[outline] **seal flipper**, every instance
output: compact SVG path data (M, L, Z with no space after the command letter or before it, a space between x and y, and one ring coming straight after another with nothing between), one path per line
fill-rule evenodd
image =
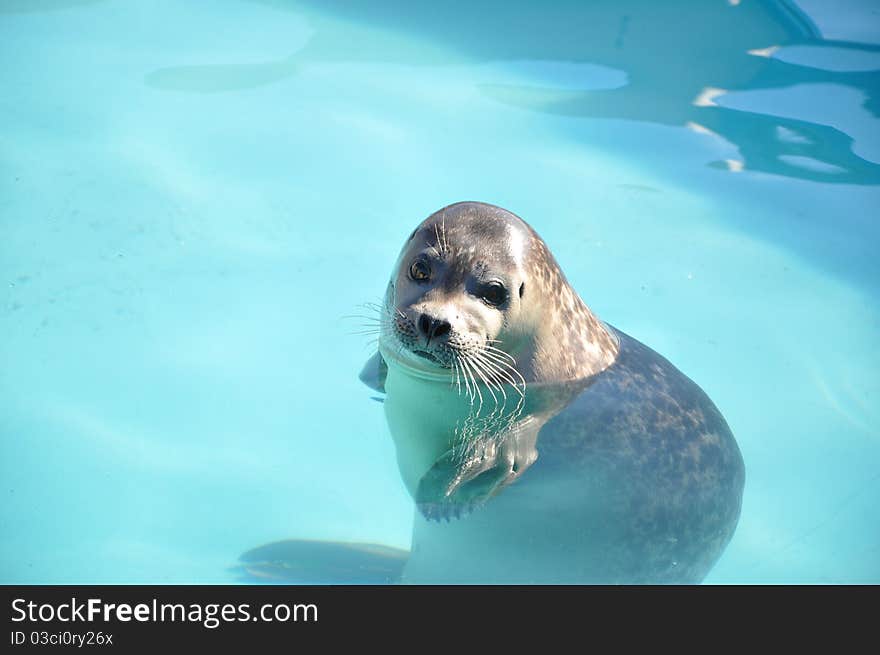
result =
M293 539L270 543L250 550L239 556L240 569L247 581L289 584L393 584L399 581L410 551L378 544L357 542L340 542Z
M365 364L359 376L359 378L362 382L373 390L385 393L385 382L387 375L387 365L378 350Z
M460 518L486 502L522 475L536 460L538 456L536 445L538 435L546 420L540 420L533 416L518 423L502 436L482 435L472 442L463 455L460 447L447 451L420 480L416 495L416 500L419 510L426 519L433 520Z

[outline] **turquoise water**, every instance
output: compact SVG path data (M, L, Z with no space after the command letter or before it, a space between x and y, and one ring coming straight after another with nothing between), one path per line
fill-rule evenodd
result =
M369 541L408 548L413 508L399 475L381 407L356 377L372 349L349 316L381 296L399 248L417 222L445 204L469 198L501 205L528 220L550 245L573 285L598 315L662 353L701 386L721 409L738 440L748 470L742 516L732 541L707 583L880 582L880 355L876 346L880 322L880 128L880 9L875 2L712 0L658 3L642 0L542 3L386 2L382 4L227 0L209 3L105 0L5 0L0 6L0 430L1 434L0 583L227 582L240 552L285 537Z

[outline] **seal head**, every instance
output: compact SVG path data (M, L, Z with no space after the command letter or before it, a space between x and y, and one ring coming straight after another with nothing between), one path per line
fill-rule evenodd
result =
M616 337L593 314L569 284L548 247L532 228L511 212L485 203L464 202L453 204L431 215L413 231L399 255L385 298L389 326L380 339L380 350L387 359L395 360L413 374L440 379L456 374L484 384L525 384L537 382L561 382L587 378L612 365L618 349Z

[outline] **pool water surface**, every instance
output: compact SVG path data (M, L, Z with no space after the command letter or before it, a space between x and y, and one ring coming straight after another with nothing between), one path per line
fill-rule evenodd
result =
M376 346L358 334L363 304L380 300L400 247L418 222L452 201L478 200L503 206L527 220L549 244L574 288L600 317L661 353L705 390L730 423L746 464L741 522L708 583L880 583L880 358L880 264L880 11L873 2L787 1L406 2L350 3L273 0L197 2L88 0L11 0L0 5L0 456L0 583L215 583L236 581L238 554L261 544L288 538L364 541L409 548L414 506L401 481L382 409L356 375Z

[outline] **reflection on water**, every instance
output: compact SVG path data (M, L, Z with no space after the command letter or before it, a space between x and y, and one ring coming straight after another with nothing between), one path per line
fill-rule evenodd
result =
M294 61L379 61L415 65L448 64L458 52L473 60L542 60L548 69L584 61L624 71L629 83L619 88L597 90L587 75L580 89L559 86L544 76L543 85L490 81L482 85L483 92L499 102L533 111L574 117L634 120L673 126L696 125L738 147L740 159L710 164L735 172L749 170L829 183L870 184L880 180L880 151L869 157L853 142L855 121L830 122L797 115L773 116L762 106L736 109L720 99L729 94L771 88L784 95L789 88L800 84L810 103L837 103L839 99L827 92L829 83L860 95L864 110L876 118L880 84L871 47L837 40L823 59L822 40L812 23L791 3L777 0L735 3L685 1L657 3L640 0L602 0L590 3L564 2L546 6L493 2L481 3L387 2L380 5L254 0L265 4L302 11L304 5L313 5L315 32L310 42L285 64L275 62L252 72L252 80L272 79L279 67L292 74ZM193 80L190 88L219 84L216 77L228 73L230 89L239 87L234 80L243 72L232 66L226 71L205 71L205 80ZM401 49L400 34L417 35L420 46ZM707 90L717 90L716 102L701 102ZM847 53L857 65L840 64L842 50ZM812 46L803 64L804 52L784 46ZM333 29L321 29L332 18L336 19ZM781 129L797 139L778 138Z
M872 48L868 49L864 46L855 47L837 47L833 45L827 45L796 45L783 48L773 48L769 55L778 60L795 65L816 68L822 70L838 72L867 72L880 70L880 49Z
M808 157L824 163L833 172L852 173L844 179L853 183L855 171L863 171L862 182L874 180L875 162L880 161L880 122L865 106L869 99L863 91L845 85L823 83L819 84L794 84L784 87L731 92L718 98L717 103L721 108L737 110L734 114L740 129L746 129L753 121L749 118L756 115L762 124L785 123L775 125L777 141L784 142L778 160L787 157ZM844 134L830 125L844 125L850 134ZM767 133L764 138L772 144L774 135Z

